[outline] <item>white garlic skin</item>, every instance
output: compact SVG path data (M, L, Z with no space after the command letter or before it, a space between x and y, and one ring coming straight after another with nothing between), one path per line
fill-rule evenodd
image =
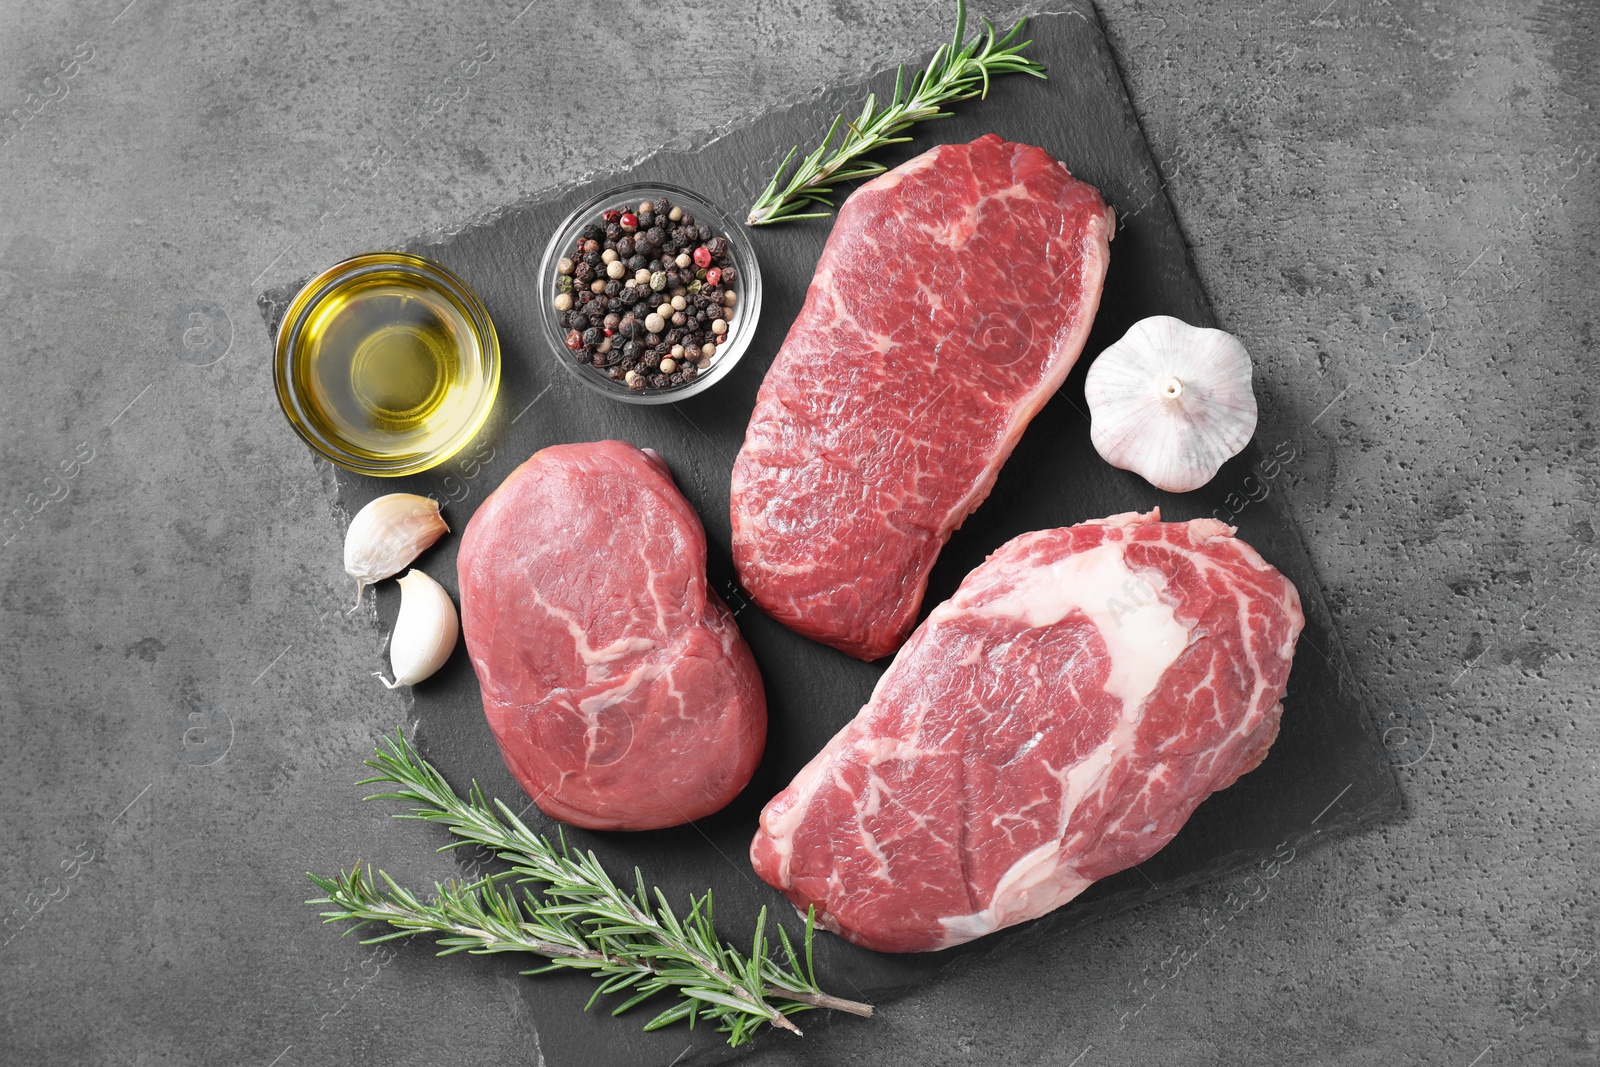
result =
M390 660L394 680L381 679L388 688L414 685L433 675L448 659L458 640L460 627L458 612L447 591L433 579L420 570L412 569L399 579L402 601L390 643Z
M1089 368L1084 390L1091 414L1091 439L1099 455L1114 466L1137 473L1158 488L1174 493L1192 491L1208 483L1227 460L1242 451L1255 432L1258 410L1251 384L1253 365L1243 343L1225 331L1195 327L1169 316L1154 316L1135 323L1121 339L1103 351Z
M356 608L360 603L365 587L399 573L449 530L441 515L438 502L428 497L405 493L395 493L376 498L360 510L352 521L346 535L344 555L344 570L358 581Z

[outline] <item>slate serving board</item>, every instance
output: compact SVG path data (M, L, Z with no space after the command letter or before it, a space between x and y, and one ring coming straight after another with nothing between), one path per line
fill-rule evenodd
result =
M990 131L1045 148L1105 194L1121 216L1100 311L1084 356L1065 387L1034 420L982 508L953 536L932 573L924 612L951 594L963 576L1001 543L1022 532L1159 506L1164 518L1222 517L1297 584L1308 622L1290 682L1280 736L1262 767L1203 804L1173 843L1141 867L1100 882L1077 901L1040 921L941 954L879 955L819 934L817 967L827 989L880 1003L980 953L1005 953L1015 937L1069 940L1077 925L1262 860L1284 843L1299 848L1396 813L1401 797L1372 726L1357 698L1301 535L1269 488L1294 462L1293 445L1256 442L1203 490L1176 497L1100 461L1090 444L1081 383L1091 358L1141 317L1167 313L1204 326L1216 324L1096 16L1086 5L1032 21L1033 53L1047 64L1049 81L1010 76L994 83L987 103L960 106L956 117L918 130L914 144L885 159L895 163L942 141L965 141ZM557 365L537 321L538 263L549 235L568 211L597 191L630 179L686 185L740 216L791 144L810 146L835 113L856 106L868 88L892 87L892 73L839 88L819 101L764 115L705 146L656 154L624 174L599 177L542 201L518 204L440 241L406 246L456 270L480 294L499 328L505 366L498 408L476 441L443 468L411 478L379 481L338 471L337 495L351 512L382 492L412 491L437 497L456 532L419 562L455 594L455 550L470 513L515 466L546 444L614 437L659 450L708 529L710 582L730 603L764 673L771 712L767 754L748 791L728 809L691 827L634 835L566 832L620 875L636 865L675 899L712 886L720 928L735 942L747 940L762 904L795 925L784 899L753 876L745 853L761 806L860 708L882 670L790 633L744 602L730 565L729 473L762 377L796 313L831 224L826 219L752 231L767 290L757 338L737 370L706 395L675 405L631 407L591 394ZM708 1029L640 1033L644 1014L619 1020L580 1012L591 986L582 976L551 976L523 984L548 1063L679 1064L733 1056ZM525 798L505 769L482 715L476 680L461 649L443 672L414 691L419 747L460 788L472 778L517 808ZM864 1021L802 1017L810 1041L839 1042ZM262 311L273 330L297 285L263 295ZM391 585L378 598L381 622L391 626L399 601ZM552 832L556 824L529 808L530 825ZM425 956L408 980L429 981Z

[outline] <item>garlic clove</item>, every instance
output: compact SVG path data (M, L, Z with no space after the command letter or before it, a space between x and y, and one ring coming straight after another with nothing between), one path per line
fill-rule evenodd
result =
M394 681L383 679L381 673L376 673L388 688L414 685L434 674L448 659L457 642L459 634L459 616L448 592L433 579L420 570L412 569L399 579L402 601L390 643L390 659Z
M438 502L428 497L405 493L395 493L376 498L360 510L352 521L346 535L344 563L345 571L358 581L356 608L359 608L365 587L399 573L450 529L442 519Z
M1242 450L1254 434L1257 418L1250 357L1242 342L1225 331L1195 327L1169 316L1156 316L1136 322L1121 339L1103 351L1090 367L1084 388L1091 414L1091 440L1101 456L1114 466L1138 473L1153 485L1169 492L1187 492L1208 483L1226 461Z

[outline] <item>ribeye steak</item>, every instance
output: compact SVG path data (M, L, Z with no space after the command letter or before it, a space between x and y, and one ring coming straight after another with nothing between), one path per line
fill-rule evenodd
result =
M856 944L884 951L938 950L1047 913L1076 896L1096 880L1142 862L1169 842L1201 801L1259 764L1276 735L1294 648L1304 622L1297 592L1287 579L1215 519L1163 524L1153 512L1017 536L967 576L952 598L935 608L884 673L869 702L765 809L751 850L755 870L802 909L815 904L822 923Z
M510 771L545 813L569 823L596 829L650 829L684 823L721 809L745 787L761 756L767 726L761 675L729 611L706 583L706 534L658 455L615 440L547 447L519 466L476 512L465 531L458 559L462 629L481 687L484 710Z
M914 625L930 571L946 539L981 504L1029 421L1060 386L1082 350L1095 314L1108 262L1114 215L1096 191L1039 148L1004 141L991 133L969 144L942 145L860 187L841 208L803 306L764 380L733 473L731 504L734 561L741 581L766 613L807 636L869 661L895 651Z

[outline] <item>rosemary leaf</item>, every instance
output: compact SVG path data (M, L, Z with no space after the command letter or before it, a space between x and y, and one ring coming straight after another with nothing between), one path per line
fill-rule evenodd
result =
M905 65L898 68L894 92L888 104L880 108L877 94L869 93L859 116L853 123L838 115L816 148L788 173L800 147L792 148L750 211L746 221L751 226L828 216L834 206L832 198L838 185L882 174L885 166L860 157L886 147L912 140L900 135L917 123L952 115L942 105L987 96L991 76L1020 72L1044 79L1044 66L1022 55L1032 40L1018 41L1028 20L1022 18L998 39L994 25L983 18L983 30L966 39L966 0L957 0L956 29L951 43L939 46L926 67L916 72L907 83Z
M628 994L610 1013L619 1015L665 992L678 1000L644 1025L649 1031L680 1021L710 1020L736 1046L750 1041L763 1025L801 1033L788 1016L822 1007L870 1017L872 1006L823 993L811 967L814 915L808 915L804 939L805 969L783 925L775 923L787 962L774 960L763 907L749 955L722 940L714 929L711 892L692 898L682 919L659 888L650 891L636 867L632 893L618 887L592 852L577 852L530 830L503 802L488 802L475 782L463 799L399 732L366 763L379 773L359 784L386 784L395 789L366 798L402 800L415 806L398 816L442 824L457 838L439 851L474 843L492 851L511 868L469 883L436 883L432 899L425 901L386 874L359 863L331 878L307 874L325 894L306 903L324 907L324 923L353 922L345 934L374 922L393 928L362 942L371 943L424 934L434 934L440 955L516 952L540 956L549 962L523 972L532 975L559 969L586 970L598 981L587 1009L608 995Z

